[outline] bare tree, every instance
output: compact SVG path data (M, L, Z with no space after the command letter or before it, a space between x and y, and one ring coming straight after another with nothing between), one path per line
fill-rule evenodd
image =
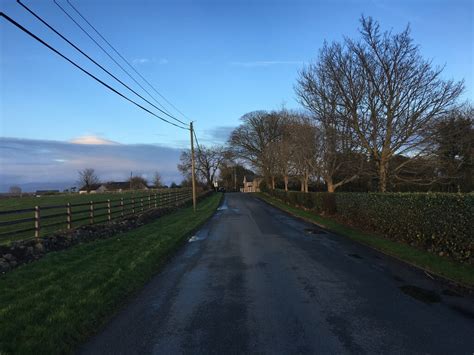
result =
M20 198L22 194L22 190L20 186L14 185L15 186L10 186L9 190L9 194L13 195L14 196L20 196Z
M357 150L357 144L355 136L347 118L348 112L344 108L340 100L340 96L334 78L335 74L330 69L335 59L342 60L341 47L336 44L329 47L326 43L320 51L317 63L310 65L301 72L295 89L301 104L311 112L318 125L317 131L318 137L317 170L324 180L326 184L328 192L334 192L338 187L351 182L359 177L361 162L364 158L361 154L354 154ZM359 94L353 97L355 102L361 101L363 97Z
M134 176L130 178L129 179L128 181L130 185L130 189L135 190L142 190L147 188L147 181L144 177L140 176Z
M277 167L278 153L274 145L281 139L283 128L283 117L277 112L255 111L244 115L241 119L242 124L231 133L230 141L230 145L235 156L249 163L263 175L268 185L275 189L275 179L277 175Z
M152 181L155 188L159 188L163 186L163 183L161 175L160 176L159 172L155 172Z
M414 44L408 26L402 33L381 32L379 24L370 18L361 17L361 32L362 39L358 41L347 39L341 44L325 45L320 53L319 60L319 69L323 72L328 88L334 91L337 98L335 104L336 110L346 122L357 138L358 142L376 165L380 191L386 191L390 163L396 155L409 154L413 156L424 154L427 139L424 133L448 110L452 108L463 89L463 83L443 80L441 76L443 68L433 68L430 62L422 58L418 47ZM316 90L316 96L326 103L331 103L331 99L325 96L325 92Z
M472 191L472 174L474 166L474 107L470 104L465 104L449 112L435 125L429 135L431 137L433 162L432 166L436 167L435 182L442 184L442 190L468 192Z
M311 123L308 117L301 115L293 115L291 122L287 126L290 133L290 171L300 181L301 191L304 192L308 192L309 188L309 179L316 174L318 169L317 165L318 161L319 145L319 134L317 127Z
M86 168L78 172L79 177L78 184L83 187L82 188L89 192L91 190L91 186L95 184L99 184L100 182L99 178L94 169L90 168Z
M223 147L217 146L208 148L208 147L201 146L195 150L195 165L197 177L200 181L204 182L206 186L213 189L213 183L217 176L216 175L225 158L225 151ZM178 165L178 169L187 179L191 174L191 154L189 150L186 150L181 153L180 160L180 164Z

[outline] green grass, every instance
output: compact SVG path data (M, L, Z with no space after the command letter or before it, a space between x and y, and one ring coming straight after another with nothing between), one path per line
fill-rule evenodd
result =
M65 251L51 253L36 262L22 266L15 270L0 277L0 354L9 353L23 353L52 354L73 352L76 346L86 339L105 322L124 301L156 273L168 255L184 241L186 236L199 226L213 214L219 203L222 194L213 194L198 204L197 212L193 214L192 207L186 207L170 215L165 216L152 223L112 238L78 245Z
M458 263L448 259L417 249L405 244L400 243L378 236L367 233L344 225L330 218L315 214L314 212L304 210L288 205L281 201L271 197L263 193L259 193L258 196L274 206L290 213L294 215L316 223L340 235L348 237L356 241L374 248L401 260L422 268L434 274L451 280L468 287L474 287L474 267L467 265Z
M112 217L120 217L120 199L123 198L125 203L124 212L126 214L132 212L132 205L126 205L131 203L131 198L135 198L135 211L141 211L141 198L143 198L143 206L145 211L149 206L154 207L153 195L157 193L157 204L159 205L165 202L169 195L181 192L183 191L179 189L161 189L163 190L125 192L121 193L69 194L48 195L39 197L30 196L9 198L4 198L0 199L0 211L26 209L33 208L37 205L41 207L54 206L64 206L63 208L51 209L46 209L41 212L41 217L61 213L66 213L66 203L77 204L95 202L95 214L94 223L101 223L107 221L106 200L112 200L111 205ZM60 230L67 229L66 216L64 215L47 219L43 218L41 224L41 232L40 236L45 236ZM89 206L77 206L72 208L73 215L72 222L73 228L83 225L89 224ZM0 236L0 244L7 244L13 241L18 240L31 239L34 235L34 231L30 231L19 234ZM34 227L34 221L29 221L18 224L5 226L0 226L0 234L16 230L20 230ZM24 212L26 213L0 215L0 222L34 217L34 212ZM63 222L59 225L51 226L47 224L53 224ZM150 202L147 198L151 195Z

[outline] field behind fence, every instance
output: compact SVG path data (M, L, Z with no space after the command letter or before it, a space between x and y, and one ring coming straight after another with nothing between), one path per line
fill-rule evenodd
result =
M176 189L165 189L148 192L106 193L85 195L71 194L39 197L9 198L0 200L0 245L13 241L40 238L57 231L75 228L83 225L101 223L134 215L155 208L172 207L191 199L192 191L188 188L180 188Z

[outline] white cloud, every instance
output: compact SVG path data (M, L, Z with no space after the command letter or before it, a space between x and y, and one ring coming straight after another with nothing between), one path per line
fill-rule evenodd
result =
M299 65L303 64L303 61L254 61L240 62L236 61L238 62L230 62L229 64L233 66L246 67L266 67L276 65Z
M132 60L132 63L136 65L142 65L152 63L157 63L160 65L165 65L169 63L168 59L164 58L157 60L153 58L136 58Z
M115 145L119 144L119 143L109 140L97 136L91 135L83 135L85 136L80 136L76 138L70 139L70 143L76 144L93 145Z
M145 64L150 62L151 60L147 58L136 58L132 60L132 63L135 64Z

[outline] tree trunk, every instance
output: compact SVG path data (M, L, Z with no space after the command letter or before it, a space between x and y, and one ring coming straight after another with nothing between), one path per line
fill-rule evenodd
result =
M388 161L384 160L382 160L380 161L379 170L379 191L382 192L386 192L387 179Z
M308 193L309 192L308 185L309 183L308 182L309 178L306 174L304 184L304 192Z
M288 191L288 180L289 180L287 175L285 175L284 178L285 191Z
M275 190L275 176L272 176L271 178L272 190Z
M304 192L304 178L302 178L300 179L301 185L300 191L303 192Z
M332 179L326 179L327 188L327 192L333 193L334 191L335 193L335 187L333 182Z

